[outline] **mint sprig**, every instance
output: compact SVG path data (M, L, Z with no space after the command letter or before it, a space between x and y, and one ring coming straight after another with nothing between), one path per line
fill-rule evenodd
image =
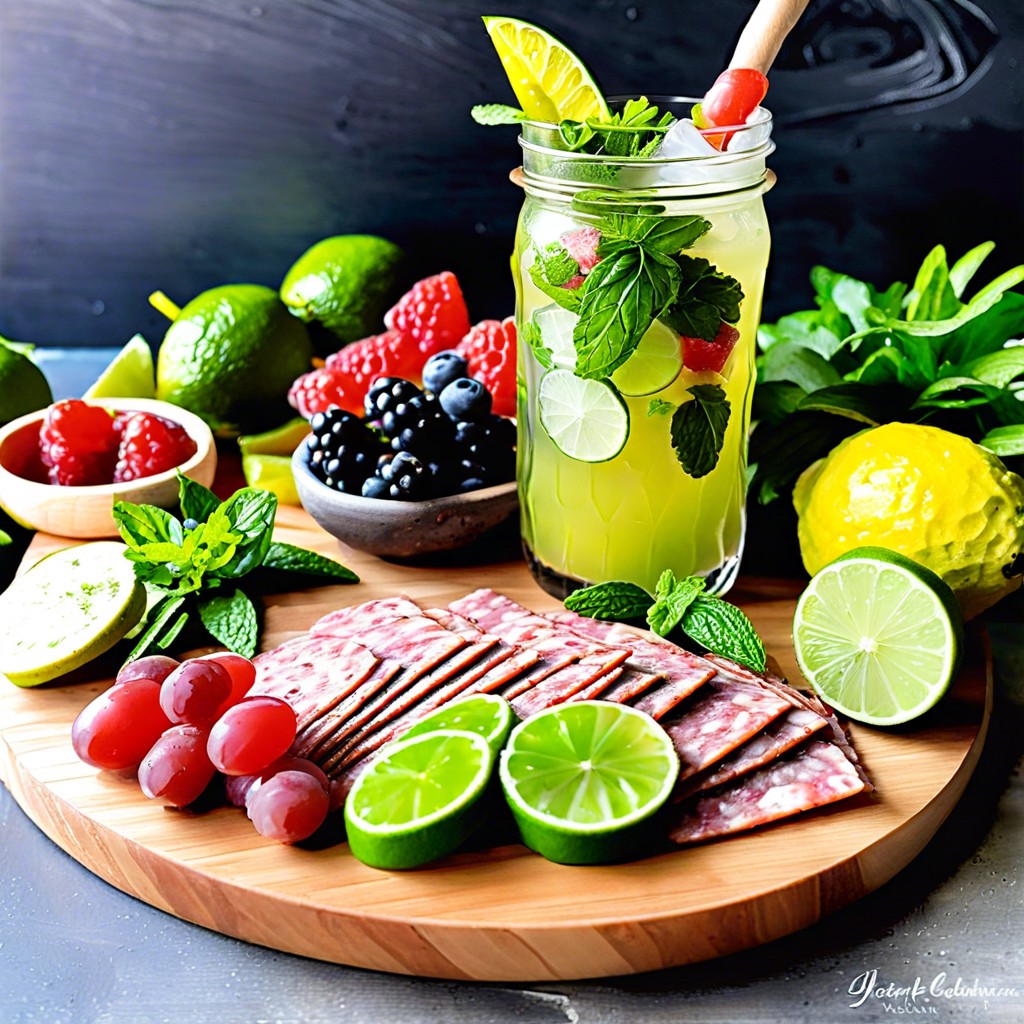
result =
M692 640L707 650L761 673L766 669L766 654L764 645L748 617L736 606L720 598L703 593L706 583L702 577L691 576L677 579L671 570L665 570L659 578L655 597L633 583L614 581L579 589L565 599L565 606L574 612L598 619L626 620L645 616L652 631L664 638L678 627Z
M693 396L692 401L682 403L673 414L670 429L671 443L680 464L686 473L695 478L706 476L717 466L730 417L731 406L722 387L716 384L692 385L687 391Z
M343 565L316 553L272 540L277 500L271 492L244 487L222 503L212 491L179 474L180 518L152 505L118 502L112 512L138 579L146 584L151 596L147 614L128 661L170 646L187 625L199 623L211 637L237 653L251 657L258 645L258 613L250 597L241 590L238 581L261 569L304 574L321 582L358 582L358 577Z

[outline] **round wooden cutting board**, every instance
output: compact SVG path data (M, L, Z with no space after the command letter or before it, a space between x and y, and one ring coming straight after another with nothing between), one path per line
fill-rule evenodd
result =
M550 863L515 844L458 853L431 867L408 872L380 872L356 862L343 842L318 850L287 847L260 838L241 811L222 807L199 816L166 810L144 798L133 778L92 769L76 759L70 744L70 725L80 709L110 682L105 678L24 690L0 683L0 775L21 806L47 835L89 869L127 893L187 920L248 941L319 959L386 971L463 980L543 981L628 974L708 959L768 941L800 929L883 884L919 853L957 802L978 759L990 714L991 674L983 637L973 636L961 675L948 698L918 726L890 732L854 726L853 740L876 791L751 833L618 866L568 867ZM558 604L538 589L521 562L458 568L412 568L388 564L342 548L298 510L281 509L277 537L338 557L362 575L362 584L283 594L267 601L264 648L305 630L326 610L400 592L425 605L444 603L482 585L490 586L539 611ZM789 634L797 587L768 581L747 581L729 596L748 612L784 674L800 684ZM26 561L69 542L38 535Z

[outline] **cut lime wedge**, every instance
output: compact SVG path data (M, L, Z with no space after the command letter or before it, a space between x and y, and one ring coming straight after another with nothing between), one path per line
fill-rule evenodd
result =
M476 733L484 737L494 753L498 753L506 741L515 721L515 716L508 701L497 694L475 694L468 697L445 704L421 719L411 728L403 734L403 739L443 730L452 730Z
M669 736L652 718L630 707L598 700L558 705L529 718L514 729L501 756L499 770L502 787L525 844L548 859L561 863L580 864L604 863L639 857L646 853L651 819L670 796L679 773L679 762Z
M815 574L797 604L793 627L795 651L799 667L813 688L827 703L856 721L879 726L900 724L914 719L933 707L948 690L959 666L963 633L961 614L954 593L936 574L910 559L882 548L860 548L846 554Z
M533 316L533 321L540 332L542 341L550 353L554 367L571 370L575 368L577 356L573 341L573 331L578 319L577 315L556 304L552 304L536 311Z
M683 365L681 347L679 335L656 319L629 358L611 375L610 380L621 393L628 396L642 396L651 395L669 386L679 375Z
M123 397L154 399L156 392L154 362L150 347L141 335L136 334L127 342L84 394L84 399Z
M119 641L139 622L146 609L146 589L136 579L132 563L124 557L125 546L119 542L99 541L68 548L45 557L17 578L0 597L0 672L18 686L33 686L58 677L89 662Z
M558 449L570 458L589 463L605 462L613 458L624 448L629 435L629 415L627 407L614 388L605 381L579 378L566 369L551 369L541 379L538 391L538 404L540 423Z
M607 118L609 111L603 96L583 63L563 44L543 29L523 21L506 17L484 17L483 21L521 107L530 119L554 123L567 119L582 121L591 116Z
M486 739L478 733L442 729L386 745L376 759L358 777L346 799L344 814L350 850L361 862L382 869L405 869L419 866L451 853L479 826L483 817L481 801L492 773L494 755Z

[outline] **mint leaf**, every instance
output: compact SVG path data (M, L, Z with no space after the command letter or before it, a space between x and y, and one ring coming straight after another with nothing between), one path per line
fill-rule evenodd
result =
M680 463L686 473L695 478L703 477L712 471L717 465L730 415L730 404L726 398L724 390L717 384L695 385L687 389L694 399L680 405L671 419L671 442Z
M542 250L537 251L537 257L534 265L540 264L540 271L547 282L553 286L561 288L581 273L577 262L562 245L556 242L552 242Z
M648 249L672 256L689 247L712 228L710 222L699 216L673 217L655 217L636 215L613 214L602 217L599 225L603 239L612 239L636 242Z
M906 320L943 320L956 314L962 306L950 282L945 248L937 244L926 257L919 270L912 289L908 297ZM855 325L856 330L864 330L863 326Z
M165 541L180 544L183 538L183 532L180 522L165 510L151 505L137 504L122 501L114 504L112 513L121 537L130 548L138 551L142 544Z
M640 245L623 243L618 250L610 253L597 263L584 280L578 321L574 328L573 339L577 354L576 374L582 378L599 379L607 377L628 359L655 318L672 298L678 286L679 274L672 260L658 253L648 252Z
M681 273L677 293L671 304L658 318L681 335L712 341L716 335L722 320L734 324L739 318L743 292L738 280L720 272L705 258L680 255L673 258Z
M179 500L183 519L193 519L200 523L205 522L211 514L220 504L220 500L212 490L185 476L179 472Z
M518 333L518 339L526 344L533 354L539 365L545 369L551 369L554 364L551 350L545 345L541 330L532 319L524 324Z
M995 242L988 241L977 246L962 256L949 271L949 282L955 296L959 299L983 262L995 247Z
M232 533L240 535L235 552L229 561L213 571L213 575L222 578L239 578L261 564L270 545L277 504L277 497L270 492L253 488L242 488L226 501L221 508Z
M566 119L559 123L559 134L569 151L580 151L595 137L595 129L586 122L577 122Z
M765 354L759 364L759 382L787 381L797 385L807 392L840 384L843 378L832 364L816 352L795 342L787 341L772 346Z
M1024 454L1024 424L1012 424L994 428L982 437L978 443L991 451L1000 458Z
M271 542L262 563L263 568L304 574L325 581L334 582L359 583L358 575L339 562L315 552L290 544L279 542Z
M581 304L581 289L568 289L551 284L544 275L544 269L538 253L534 261L527 270L532 281L542 292L552 298L556 303L572 312L578 312Z
M736 606L721 599L701 594L686 609L681 622L683 631L692 639L714 653L732 660L757 672L763 672L766 667L766 655L764 645L748 617Z
M173 629L176 636L182 626L177 626L176 617L185 602L185 596L172 595L156 603L147 613L147 624L125 661L125 664L144 656L155 649L159 649L159 642L166 631Z
M647 413L648 417L667 414L676 408L674 403L668 401L660 398L653 398L649 401Z
M490 126L517 123L527 119L527 115L520 109L508 105L497 103L474 105L470 111L471 118L480 125Z
M583 588L575 591L563 600L566 608L579 614L596 619L620 621L637 618L645 615L653 600L650 594L635 584L619 581L614 581Z
M202 599L198 602L198 612L203 625L212 636L230 650L247 658L252 658L257 649L258 621L256 610L249 598L238 588L225 593L216 593Z
M647 612L647 621L651 629L660 636L667 636L682 620L688 608L704 589L706 584L704 578L692 576L677 581L672 570L665 570L661 575L656 586L655 601Z

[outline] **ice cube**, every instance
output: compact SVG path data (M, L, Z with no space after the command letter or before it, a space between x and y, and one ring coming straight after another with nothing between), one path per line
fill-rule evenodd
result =
M701 133L690 120L680 119L673 124L663 138L662 142L654 154L654 158L666 158L701 157L716 156L718 151Z

